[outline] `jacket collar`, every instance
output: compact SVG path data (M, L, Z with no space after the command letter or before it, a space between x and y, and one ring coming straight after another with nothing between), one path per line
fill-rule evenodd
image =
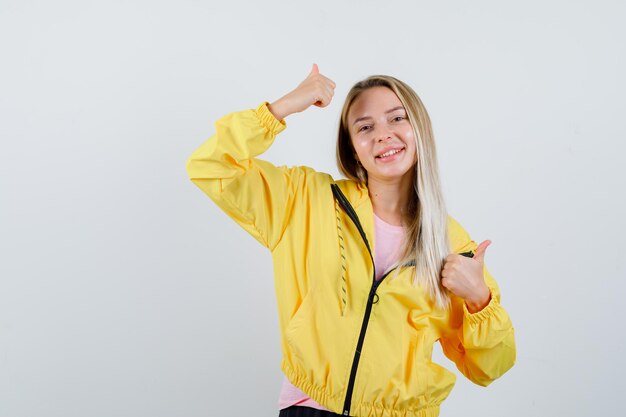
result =
M343 179L335 181L335 182L339 187L350 203L355 209L362 204L367 202L372 203L369 199L369 192L367 187L365 184L348 179Z

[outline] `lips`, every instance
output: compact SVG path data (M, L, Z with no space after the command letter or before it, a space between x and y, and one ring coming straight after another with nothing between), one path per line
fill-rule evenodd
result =
M403 146L389 146L384 148L374 157L379 159L394 155L395 154L405 149L405 147Z

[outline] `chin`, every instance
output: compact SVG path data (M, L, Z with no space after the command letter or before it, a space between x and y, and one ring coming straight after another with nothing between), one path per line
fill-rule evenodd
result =
M411 173L410 170L408 171L388 172L380 173L376 176L379 178L386 180L398 180L410 176Z

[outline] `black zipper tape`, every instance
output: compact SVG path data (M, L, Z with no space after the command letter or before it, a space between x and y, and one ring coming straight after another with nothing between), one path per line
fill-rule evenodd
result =
M375 278L375 268L374 261L370 246L364 231L356 213L347 199L336 184L330 184L335 197L351 219L359 231L365 243L369 253L374 271L372 279L372 286L369 293L365 312L350 374L342 415L349 416L354 385L362 348L367 327L373 304L378 301L378 297L376 290L387 274L377 281Z
M393 269L385 273L380 280L376 280L375 275L375 267L374 260L368 240L357 215L352 206L339 187L335 184L331 184L333 194L353 222L357 228L368 250L372 263L373 271L372 286L369 293L365 313L363 319L351 370L342 415L349 416L350 409L355 380L366 331L371 313L373 304L377 303L379 298L376 292L377 288ZM459 254L468 257L473 257L474 253L470 251Z

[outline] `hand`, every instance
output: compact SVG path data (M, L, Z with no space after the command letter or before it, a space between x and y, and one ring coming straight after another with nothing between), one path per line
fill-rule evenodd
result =
M473 258L468 258L459 254L451 254L446 257L441 274L441 284L455 295L465 300L468 310L472 313L482 310L489 302L491 297L490 291L484 280L483 271L486 248L491 244L491 241L487 240L481 243L476 250Z
M325 107L331 102L336 84L331 80L320 73L317 64L313 64L312 70L305 79L295 89L268 106L269 109L279 121L285 117L294 113L303 111L312 105L319 107Z

